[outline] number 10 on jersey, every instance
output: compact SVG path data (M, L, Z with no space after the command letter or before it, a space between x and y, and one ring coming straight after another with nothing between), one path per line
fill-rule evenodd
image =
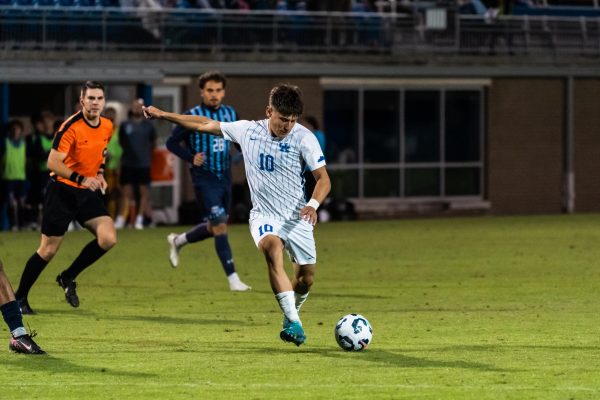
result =
M265 170L271 173L274 169L274 157L270 155L262 153L260 153L259 165L259 169L261 170Z

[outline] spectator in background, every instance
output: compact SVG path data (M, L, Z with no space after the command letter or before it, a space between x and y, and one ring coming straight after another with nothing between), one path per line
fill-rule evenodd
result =
M105 168L105 179L107 182L108 187L105 200L107 205L107 210L114 219L121 208L120 204L122 197L122 193L119 182L120 172L120 162L123 151L119 139L119 127L116 123L116 119L117 113L116 109L112 107L108 107L105 111L105 117L113 123L113 136L107 147L106 163Z
M134 228L140 230L144 228L144 219L151 220L150 186L151 180L150 173L152 154L156 144L156 132L152 123L144 118L142 109L143 105L143 99L137 99L132 102L128 119L122 123L119 129L119 143L122 148L120 181L123 194L122 205L115 223L116 229L122 229L126 224L126 216L128 215L127 204L129 204L129 214L131 218L135 215ZM135 201L138 194L139 202Z
M44 110L37 114L32 116L31 121L33 128L33 132L26 137L27 161L27 178L30 185L27 202L31 211L30 223L33 228L37 228L41 224L43 201L44 195L50 172L47 167L47 161L52 145L54 134L60 125L56 126L56 118L52 112L48 110Z
M0 155L2 175L2 193L4 198L4 202L8 207L9 213L10 225L13 231L17 231L22 226L23 220L27 206L25 201L27 192L26 169L26 145L24 137L24 127L22 122L18 120L13 120L8 123L6 137L0 143Z
M302 118L302 124L307 128L314 134L318 141L323 154L325 154L325 147L326 143L325 134L319 129L319 125L318 121L315 117L311 115L307 115ZM308 200L313 193L316 183L316 181L311 171L307 168L304 172L305 184L305 194Z

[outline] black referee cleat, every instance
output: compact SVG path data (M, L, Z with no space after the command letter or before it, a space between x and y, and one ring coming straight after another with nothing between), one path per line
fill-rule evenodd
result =
M76 282L72 280L68 280L64 279L62 273L57 276L56 281L60 287L64 289L66 301L73 307L75 308L79 307L80 302L78 296L76 292Z
M27 334L17 337L12 337L9 343L9 349L15 353L30 354L34 354L38 355L42 354L46 354L35 342L32 338L36 336L36 331L32 331L31 335Z
M27 298L20 298L22 299L17 299L17 302L23 315L29 315L36 314L36 313L30 306L28 302Z

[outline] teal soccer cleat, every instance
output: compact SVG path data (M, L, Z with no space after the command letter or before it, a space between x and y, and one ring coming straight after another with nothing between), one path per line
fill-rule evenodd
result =
M306 341L306 336L303 330L301 323L298 321L291 322L284 318L284 328L280 333L280 337L283 341L295 343L298 347Z

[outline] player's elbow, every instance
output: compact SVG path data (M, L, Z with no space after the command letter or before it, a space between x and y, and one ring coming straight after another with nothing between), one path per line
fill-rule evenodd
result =
M56 159L52 155L48 157L47 162L47 169L51 171L56 172L57 166L58 168L58 163Z

